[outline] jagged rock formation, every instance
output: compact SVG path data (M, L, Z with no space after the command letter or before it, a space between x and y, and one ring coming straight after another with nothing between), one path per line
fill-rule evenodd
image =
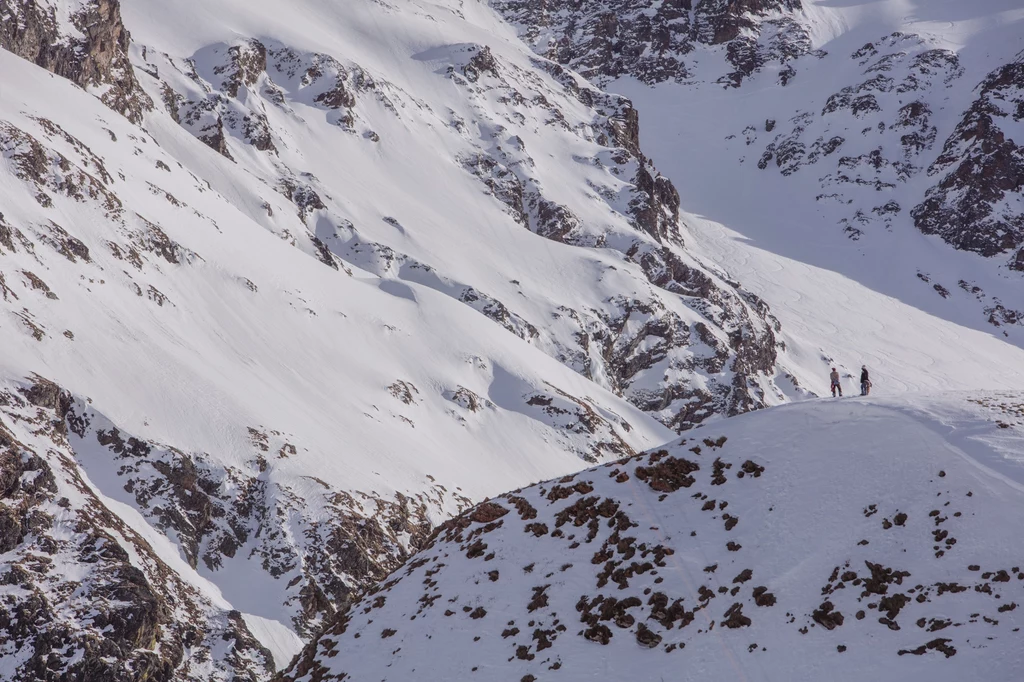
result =
M906 415L907 404L805 403L719 423L707 438L684 438L663 449L522 489L485 501L438 528L429 546L329 625L281 676L286 681L441 679L635 679L723 679L739 674L788 679L812 667L828 665L835 680L858 680L876 665L896 675L922 674L947 681L971 674L1000 679L1017 666L1024 578L1018 551L1000 542L1024 516L1024 498L1016 485L978 472L971 456L939 438L931 427L950 418L961 428L1000 429L989 420L1000 413L1015 415L1003 430L1018 445L1023 435L1021 394L975 396L970 403L958 398ZM998 486L999 503L978 492L990 482ZM865 422L880 428L881 439L865 432ZM982 461L994 453L970 449Z
M602 85L619 77L630 76L650 85L670 80L685 82L696 77L695 69L686 63L694 51L714 47L721 50L733 71L716 76L723 85L738 87L744 79L771 62L785 64L799 56L811 53L809 32L792 15L801 9L801 0L667 0L651 7L633 0L578 0L568 3L553 3L546 0L492 0L491 5L512 23L520 27L523 38L539 53ZM778 78L784 85L793 74L785 68Z
M849 56L859 66L861 80L826 97L820 111L799 111L785 123L772 121L770 135L756 166L763 170L777 169L784 177L807 171L818 174L816 203L844 215L838 221L850 239L858 240L871 231L910 223L926 234L936 234L953 247L991 257L1010 255L1004 263L1009 270L1021 270L1022 216L1013 199L1022 187L1022 153L1013 140L1012 131L1021 118L1021 58L994 71L976 88L976 99L940 148L941 133L935 119L949 93L967 85L957 53L933 46L921 36L897 32L864 45ZM1005 305L999 294L962 280L931 285L946 299L953 284L980 301L984 316L993 326L1014 325L1024 318L1016 304ZM743 131L749 146L764 135L753 125ZM922 197L917 193L923 177L930 178ZM930 284L933 275L924 274L921 279Z
M279 481L268 481L264 475L273 460L283 460L297 454L296 446L281 435L250 427L252 457L247 467L227 467L204 453L193 453L130 436L80 401L75 401L65 410L74 456L94 474L115 478L126 495L158 531L174 538L190 567L216 573L233 560L255 563L272 578L287 584L282 605L293 614L292 624L301 637L310 636L324 617L332 615L367 587L380 580L423 544L433 526L429 518L443 512L451 496L457 508L469 505L470 499L436 484L410 498L399 493L394 500L367 492L342 490L319 479L313 491L300 493Z
M821 203L855 203L848 200L868 191L885 199L868 212L861 210L843 221L847 234L856 239L867 225L878 223L888 226L904 208L888 193L920 174L937 137L937 128L933 125L932 92L949 88L963 73L958 56L950 50L932 49L918 36L895 33L874 43L865 44L850 56L861 70L861 82L843 88L827 97L820 112L804 111L798 113L785 124L773 125L773 136L758 161L760 169L777 168L785 177L820 164ZM860 128L858 136L845 133L852 118ZM757 133L751 128L748 139L757 138Z
M190 584L164 561L129 519L118 514L82 474L69 441L68 422L74 422L71 397L52 382L39 378L19 391L0 391L0 570L0 672L9 680L105 679L114 680L224 680L265 677L275 664L269 652L253 636L239 613L226 609L196 585Z
M136 123L141 122L144 112L152 108L152 102L139 86L128 58L130 35L122 23L119 0L1 0L0 5L0 46L84 88L98 91L103 102Z
M956 248L972 251L988 257L1011 253L1008 268L1024 272L1024 210L1015 199L1024 191L1024 148L1015 142L1024 132L1024 51L1015 61L996 69L976 88L977 97L946 142L940 155L928 169L929 176L942 176L938 183L927 191L925 200L911 211L917 227L927 234L937 234Z

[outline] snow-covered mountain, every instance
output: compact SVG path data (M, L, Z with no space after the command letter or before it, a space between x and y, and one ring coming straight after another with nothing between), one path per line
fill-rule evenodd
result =
M189 0L0 0L0 606L0 679L268 679L351 602L422 548L436 526L490 495L647 450L699 425L824 393L828 365L841 366L848 387L860 362L871 363L879 393L1014 388L1024 379L1024 350L989 334L971 302L956 316L932 303L935 266L923 269L930 297L878 274L893 260L919 258L906 231L866 255L872 278L805 255L829 243L825 231L782 230L787 201L763 193L794 178L734 162L726 128L763 105L735 112L723 98L754 91L781 62L811 65L825 59L819 11L789 3L619 4L611 8L622 23L635 16L637 40L665 40L665 59L652 63L648 47L619 63L584 38L609 22L598 5L567 6L547 15L578 25L559 54L537 53L526 7L459 0L378 2ZM1011 301L1017 276L939 245L928 259L978 274L978 301ZM703 111L687 131L714 165L680 154L673 106ZM727 81L708 82L686 54L726 69ZM999 76L985 94L995 108L1014 96ZM843 253L871 241L838 238ZM620 94L634 87L639 107Z
M1024 576L1021 547L1011 541L1024 518L1024 397L1020 392L954 394L941 399L860 399L801 403L748 414L698 430L655 451L512 492L486 501L439 528L428 547L334 621L286 672L285 680L716 680L1012 680L1020 678Z
M776 324L764 304L682 250L677 233L675 192L641 155L631 106L536 58L487 7L293 5L294 21L281 23L277 6L32 2L5 4L2 116L3 179L0 229L5 447L17 470L5 492L4 675L137 675L154 668L161 679L261 678L288 660L324 619L418 548L434 525L485 495L651 447L689 424L785 400L776 385ZM83 550L101 541L112 546L109 566Z
M491 0L538 52L580 70L610 91L629 95L640 112L644 138L657 140L650 155L678 186L684 208L735 230L771 252L832 271L940 317L1002 335L1021 346L1024 321L1024 152L1019 144L1024 136L1024 11L1015 0L983 0L966 5L954 0L835 3L812 0L637 2L625 0L551 4L541 0ZM747 284L744 271L732 272Z

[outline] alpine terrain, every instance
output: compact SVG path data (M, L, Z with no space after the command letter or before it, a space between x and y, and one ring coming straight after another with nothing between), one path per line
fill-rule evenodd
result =
M875 399L790 405L722 421L648 453L514 491L484 502L437 529L429 546L335 621L285 674L293 680L779 680L1016 680L1022 671L1024 577L1020 548L1010 540L1024 517L1024 401L1021 393L988 392L943 399Z
M756 273L779 262L757 250L838 273L872 290L900 299L939 317L1004 336L1021 346L1024 306L1021 295L1024 266L1024 152L1020 146L1024 129L1024 7L1014 0L891 0L839 2L808 0L687 0L646 3L623 0L574 3L564 10L542 0L492 0L536 51L575 69L609 91L630 96L641 115L644 138L658 140L650 155L678 185L683 207L716 224L705 227L721 241L734 230L753 242L754 249L714 247L749 289L769 290L775 280Z
M816 0L348 0L0 0L0 680L543 679L696 677L863 679L960 679L976 670L993 680L1019 679L1020 554L1011 538L1022 511L1024 398L1024 13L1014 1ZM872 371L872 396L824 403L833 366L854 395L862 363Z

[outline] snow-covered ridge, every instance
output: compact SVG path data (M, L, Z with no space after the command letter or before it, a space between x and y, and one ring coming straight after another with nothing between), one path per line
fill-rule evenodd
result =
M824 675L834 680L1009 680L1020 676L1021 606L1024 601L1024 554L1012 539L1024 516L1024 395L1010 392L937 396L898 400L849 399L797 404L737 417L652 452L498 496L440 527L431 545L331 624L284 675L296 680L513 679L517 680L664 679L807 679Z

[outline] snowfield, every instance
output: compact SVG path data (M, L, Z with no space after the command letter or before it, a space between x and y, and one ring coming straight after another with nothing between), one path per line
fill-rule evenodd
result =
M445 525L429 547L335 621L287 672L286 679L402 680L415 679L546 680L705 679L956 680L1015 680L1024 672L1020 607L1024 600L1024 552L1011 540L1024 520L1024 395L1017 391L937 395L917 394L895 399L859 398L798 403L747 415L695 431L659 450L492 498Z
M705 254L708 261L725 265L753 292L771 302L773 312L782 323L781 340L787 345L786 369L804 380L800 383L822 397L829 392L828 368L835 366L841 371L845 395L858 395L861 365L868 366L876 395L945 391L958 391L973 387L1016 389L1024 384L1024 351L987 330L956 325L860 282L854 277L771 251L759 242L711 220L688 215L690 249Z

